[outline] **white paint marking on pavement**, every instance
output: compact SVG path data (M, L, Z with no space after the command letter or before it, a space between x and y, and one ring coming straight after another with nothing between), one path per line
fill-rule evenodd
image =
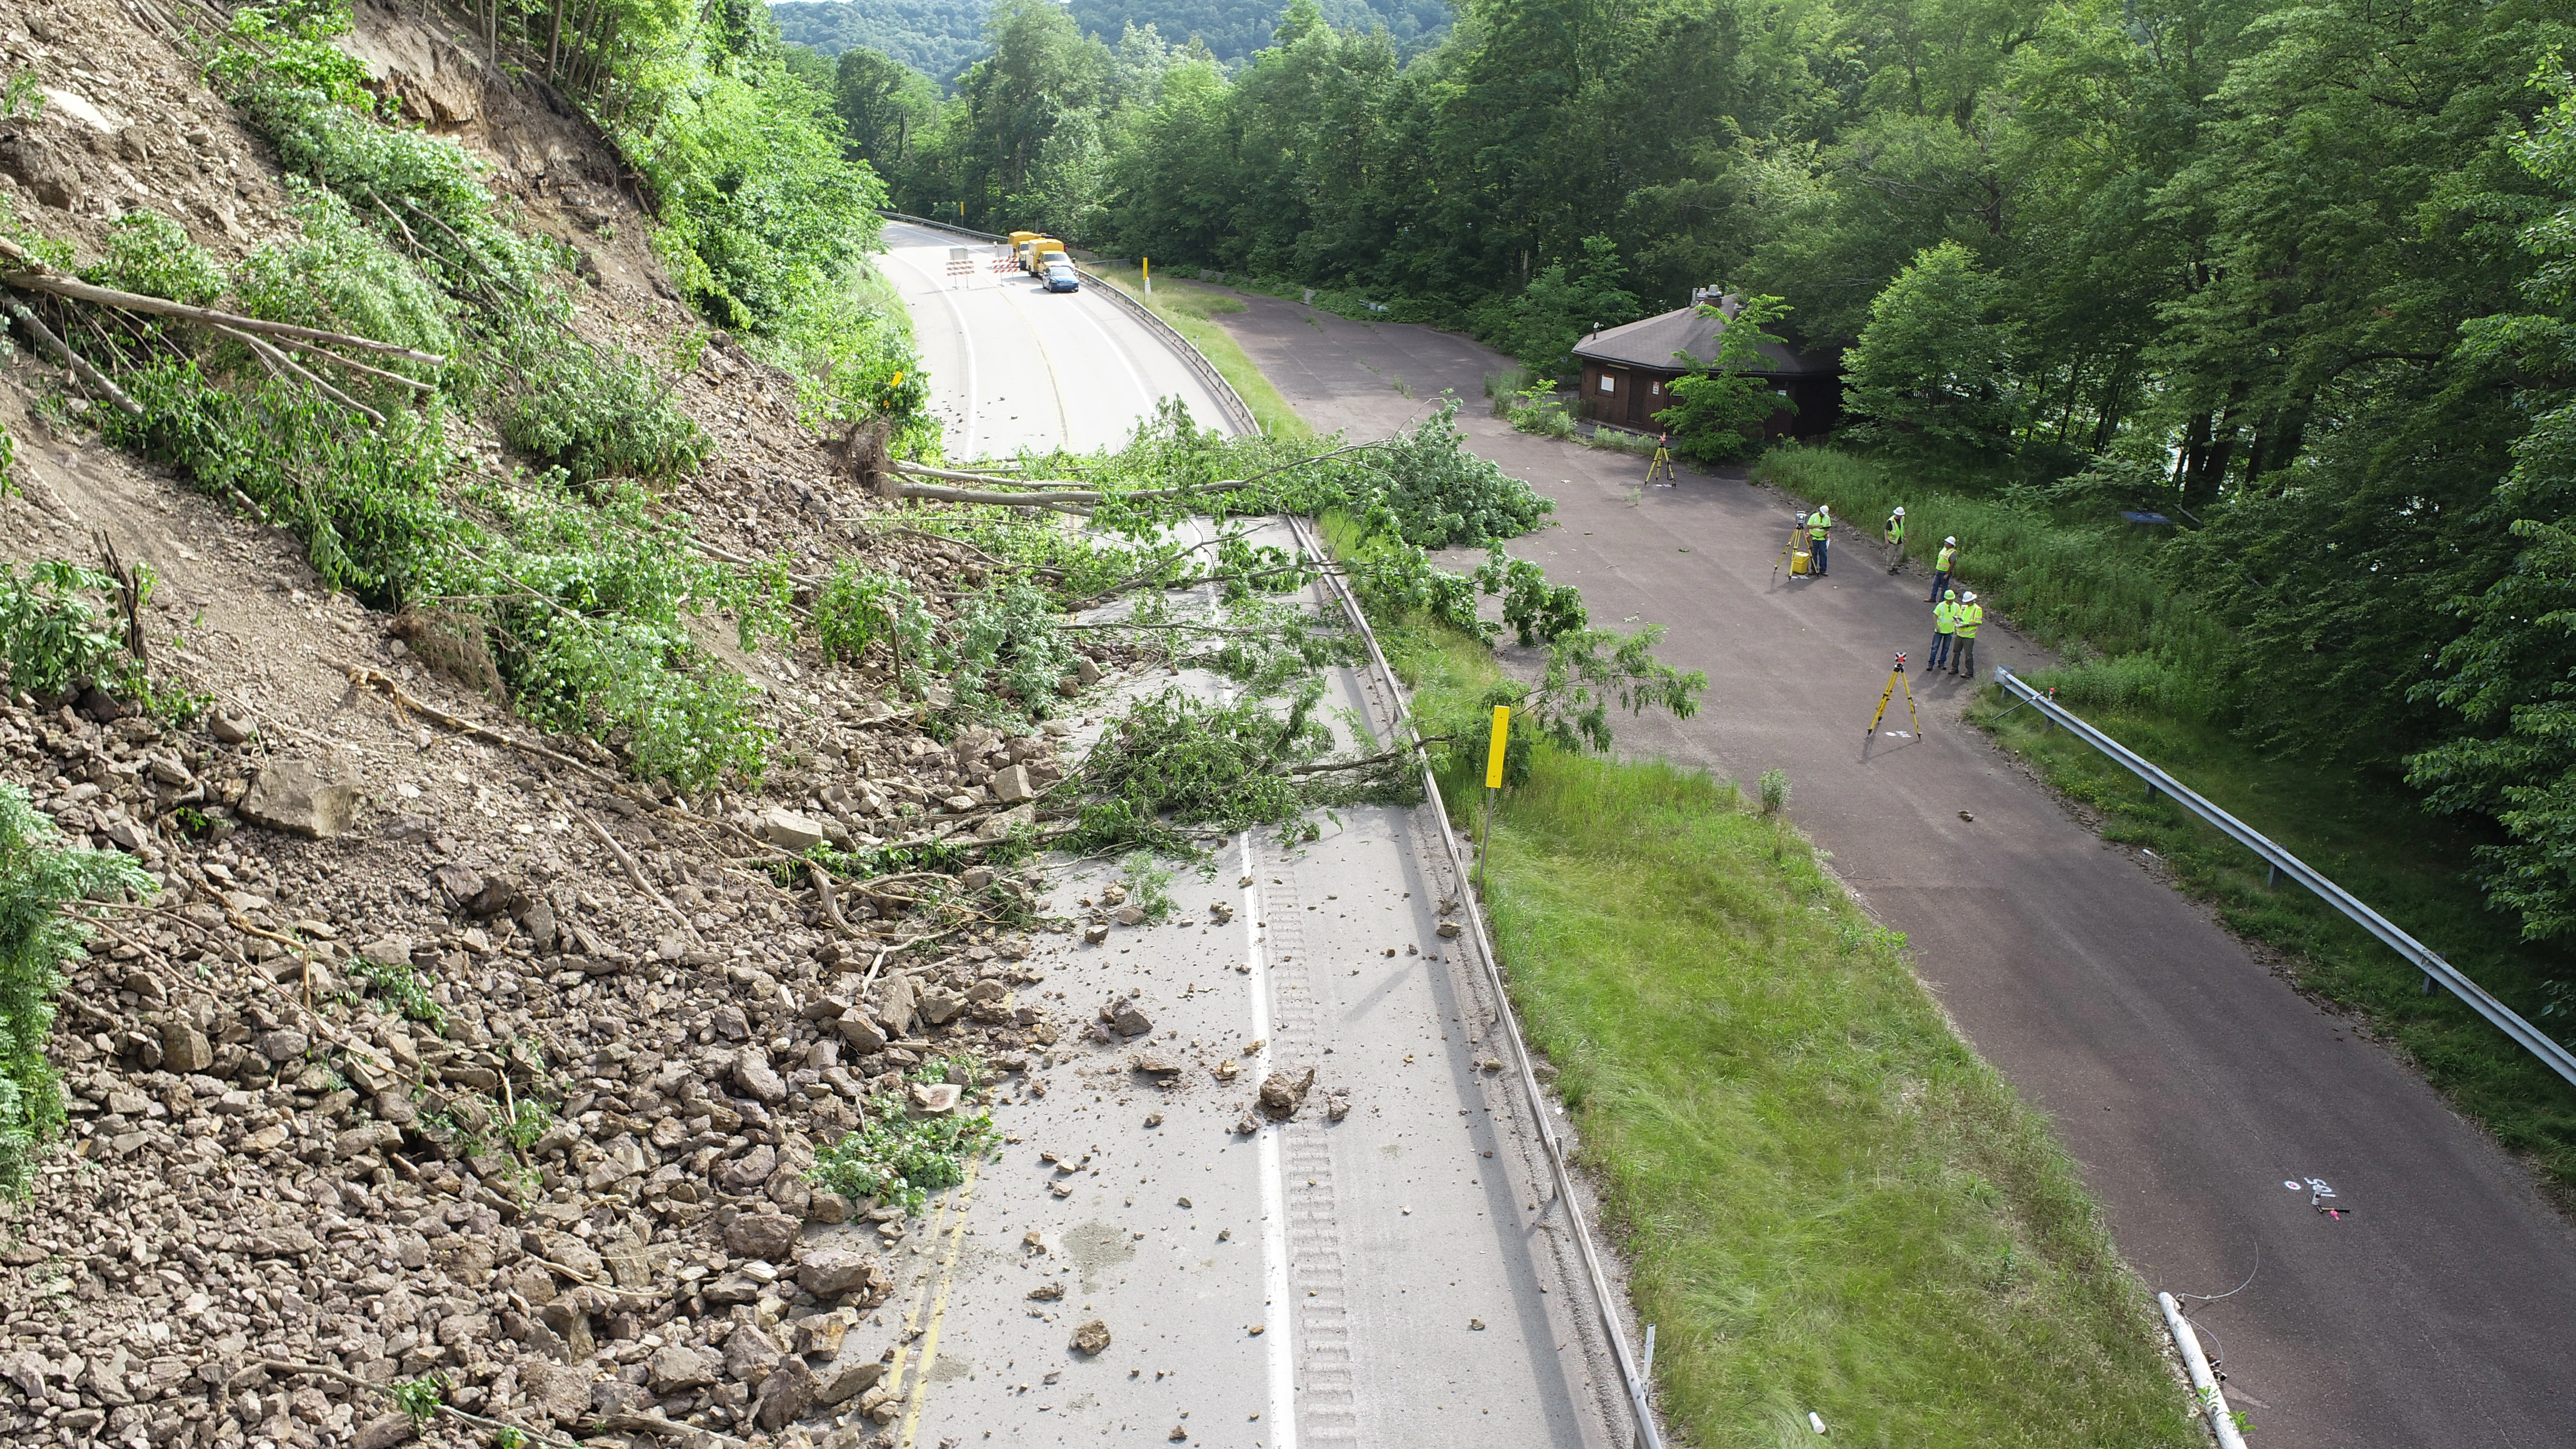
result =
M1075 315L1099 337L1105 349L1118 359L1133 384L1142 403L1139 415L1140 419L1151 411L1158 397L1146 384L1124 348L1120 346L1090 313L1086 305L1074 307Z
M894 248L889 247L886 254L890 259L901 261L940 294L954 318L966 369L966 389L963 400L964 442L959 452L960 458L976 458L976 399L978 395L975 358L971 332L955 299L947 288L938 284L924 269Z
M1071 435L1069 414L1064 397L1061 379L1043 335L1028 312L1020 295L1027 289L1016 285L1005 285L997 289L997 293L1030 335L1033 350L1045 368L1058 417L1060 445L1071 451L1076 445Z
M1264 1216L1264 1288L1267 1304L1269 1390L1266 1414L1272 1429L1263 1441L1267 1449L1294 1449L1297 1440L1294 1407L1295 1370L1292 1327L1294 1308L1290 1293L1286 1238L1285 1194L1277 1130L1266 1125L1257 1130L1256 1141ZM1247 830L1242 841L1242 918L1245 922L1254 1037L1265 1045L1255 1063L1255 1073L1262 1072L1270 1056L1267 1044L1271 1031L1266 963L1263 950L1253 833Z

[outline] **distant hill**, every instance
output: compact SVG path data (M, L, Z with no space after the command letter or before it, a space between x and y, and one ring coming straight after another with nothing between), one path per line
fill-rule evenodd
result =
M944 83L984 51L983 30L990 0L792 0L770 6L785 38L833 57L856 45L877 49ZM1154 25L1165 40L1177 45L1196 35L1231 68L1268 43L1285 0L1071 0L1070 11L1085 30L1114 45L1128 24ZM1406 55L1426 48L1446 32L1452 18L1447 0L1318 0L1326 20L1341 29L1364 29L1383 24Z
M785 39L808 46L830 58L856 46L876 49L944 83L985 51L984 28L990 0L799 0L769 7Z
M1231 68L1270 42L1276 20L1285 9L1285 0L1108 0L1071 0L1070 9L1085 30L1115 45L1126 24L1155 25L1164 39L1177 45L1196 35ZM1447 30L1452 17L1447 0L1318 0L1325 21L1342 30L1365 30L1383 24L1404 54L1426 48Z

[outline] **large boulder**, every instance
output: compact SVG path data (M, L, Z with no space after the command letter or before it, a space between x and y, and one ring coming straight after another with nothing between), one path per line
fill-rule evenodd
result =
M711 1387L716 1381L715 1367L704 1356L685 1346L672 1345L656 1350L647 1361L647 1383L657 1395L666 1396Z
M278 760L263 768L252 781L238 809L242 817L257 825L313 839L331 838L347 832L354 823L360 795L356 785L326 783L313 763L299 760Z
M891 1290L891 1282L876 1256L848 1248L825 1248L807 1252L797 1265L798 1284L821 1298L833 1298L857 1291L878 1299Z

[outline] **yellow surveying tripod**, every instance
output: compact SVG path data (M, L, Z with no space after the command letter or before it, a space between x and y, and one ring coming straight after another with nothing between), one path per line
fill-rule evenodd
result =
M1646 482L1656 485L1660 477L1660 486L1675 486L1677 482L1668 448L1668 435L1658 435Z
M1921 733L1918 713L1906 677L1906 655L1901 652L1895 655L1891 676L1875 714L1865 734L1865 739L1875 734L1895 693L1902 685L1909 710L1909 716L1914 726L1913 736L1919 738Z

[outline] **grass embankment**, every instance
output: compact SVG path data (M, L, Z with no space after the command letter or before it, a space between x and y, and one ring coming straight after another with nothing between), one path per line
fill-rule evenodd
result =
M2150 1301L2116 1256L2077 1174L2039 1116L1961 1042L1905 964L1902 938L1876 928L1820 868L1812 847L1784 822L1746 807L1731 784L1664 764L1570 755L1540 746L1531 783L1504 796L1491 830L1489 906L1517 1005L1536 1045L1551 1057L1633 1275L1630 1290L1642 1319L1658 1326L1657 1380L1670 1422L1700 1445L1749 1445L1810 1438L1808 1411L1851 1442L1924 1446L2189 1445L2201 1437L2162 1358ZM1379 631L1430 730L1478 740L1477 701L1500 674L1483 644L1410 620ZM1482 784L1476 761L1460 756L1444 771L1443 790L1465 809Z
M1246 303L1222 290L1166 278L1158 280L1151 296L1143 292L1141 272L1133 265L1105 262L1086 264L1086 269L1115 285L1159 315L1207 358L1249 407L1264 431L1275 436L1311 437L1314 429L1302 419L1228 332L1212 320L1213 316L1246 311Z
M2071 708L2309 863L2436 950L2527 1019L2567 1041L2576 996L2552 996L2550 982L2576 983L2576 951L2522 941L2513 918L2489 910L2475 882L2474 833L2420 811L2413 792L2366 773L2250 746L2222 724L2230 643L2224 624L2163 583L2145 537L2117 525L2071 526L1991 498L1908 490L1873 460L1804 446L1767 455L1759 475L1806 500L1827 502L1865 529L1901 501L1909 510L1908 554L1926 561L1945 535L1962 537L1961 576L2040 641L2084 654L2080 663L2036 677ZM2576 1091L2450 994L2421 995L2421 974L2313 895L2295 886L2266 887L2260 862L2169 800L2147 801L2138 780L2062 732L2041 730L2032 710L2010 711L1993 695L1969 715L2065 793L2103 812L2105 838L2146 847L2170 862L2183 889L2214 904L2229 927L2285 954L2300 989L2362 1015L2372 1031L2410 1055L2437 1090L2533 1162L2561 1190L2576 1189Z

